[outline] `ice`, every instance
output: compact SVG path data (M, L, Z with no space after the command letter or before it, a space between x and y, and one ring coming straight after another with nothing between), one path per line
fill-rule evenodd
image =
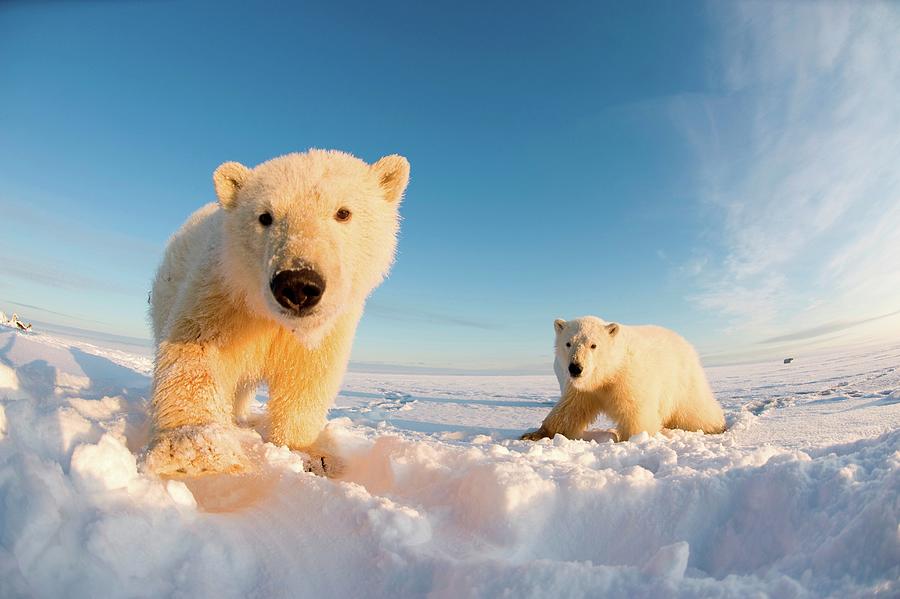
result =
M247 474L163 481L140 470L141 453L148 440L147 404L150 368L149 358L93 341L2 329L0 333L0 597L195 596L247 597L398 596L469 597L515 596L745 597L896 596L900 590L900 346L857 347L799 356L791 366L780 361L710 368L711 382L726 411L729 429L723 436L677 431L612 443L609 422L599 420L584 440L548 439L535 443L516 440L521 431L537 427L559 391L552 373L545 376L455 376L350 373L330 417L329 431L346 466L340 481L306 473L302 454L269 444L252 429L234 433L254 466ZM267 398L262 391L247 422L256 422Z

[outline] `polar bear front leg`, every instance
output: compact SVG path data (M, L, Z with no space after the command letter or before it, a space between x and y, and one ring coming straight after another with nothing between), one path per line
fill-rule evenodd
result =
M152 406L154 433L144 460L145 467L161 476L191 476L219 472L239 472L245 470L249 464L238 441L233 434L232 409L223 390L225 383L221 374L212 370L210 356L214 349L198 343L162 342L158 348L154 376Z
M619 441L627 441L633 436L642 432L647 432L650 436L654 436L663 429L661 420L657 414L651 410L645 409L622 417L617 423L617 433Z
M324 429L327 422L327 413L339 389L340 378L305 373L306 376L294 378L287 373L278 373L270 377L268 410L271 424L269 440L277 445L284 445L309 455L308 470L320 475L338 477L343 469L341 461L333 454L331 438Z
M568 390L547 416L538 430L524 434L520 439L527 440L537 440L547 437L552 437L556 434L561 434L569 439L578 439L589 425L599 413L600 407L597 402L593 401L591 395L586 393L579 393L572 390Z

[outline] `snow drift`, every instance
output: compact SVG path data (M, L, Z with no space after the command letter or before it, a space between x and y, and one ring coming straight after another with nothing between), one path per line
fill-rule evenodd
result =
M554 377L478 377L351 374L330 417L348 467L341 481L328 480L303 471L302 455L264 442L249 428L242 439L259 466L252 474L167 482L141 473L138 456L147 438L146 400L151 363L148 357L74 341L4 329L0 331L0 597L188 596L257 597L348 596L391 597L597 596L616 593L634 597L766 595L776 597L895 595L900 592L900 372L900 346L872 348L774 363L710 369L710 378L728 416L730 431L713 436L682 432L619 443L567 440L561 437L535 444L514 440L523 429L536 426L556 398Z

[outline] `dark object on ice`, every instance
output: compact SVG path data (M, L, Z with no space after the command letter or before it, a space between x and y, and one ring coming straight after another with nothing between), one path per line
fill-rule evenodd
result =
M18 315L14 313L11 320L8 322L12 325L25 332L29 332L32 327L32 323L24 323L19 320Z
M787 357L789 358L784 358L783 364L789 364L793 362L794 358L792 357Z

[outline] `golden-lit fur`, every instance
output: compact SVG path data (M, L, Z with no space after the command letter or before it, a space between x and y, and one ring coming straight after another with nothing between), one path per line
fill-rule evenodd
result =
M674 332L658 326L624 326L589 316L569 321L555 320L556 356L554 367L560 386L561 398L538 430L523 435L523 439L535 440L560 434L571 439L579 437L601 411L616 423L618 440L625 440L642 431L653 435L665 428L720 433L725 429L724 413L713 395L696 352L688 342ZM579 377L572 377L567 368L574 362L584 369Z
M320 435L346 369L353 338L368 295L383 280L393 260L399 223L398 205L408 182L409 165L403 157L389 156L371 165L342 152L312 150L276 158L251 169L236 163L223 163L213 176L219 203L206 205L192 215L170 241L151 294L151 315L157 348L152 399L155 432L145 461L151 470L168 475L242 470L248 465L238 445L228 433L260 382L269 386L270 441L323 457L327 443ZM298 318L280 307L269 288L275 273L300 267L314 268L327 283L321 300L309 314ZM351 219L342 223L334 216L341 207L351 210ZM261 213L270 212L273 222L268 228L258 221Z

